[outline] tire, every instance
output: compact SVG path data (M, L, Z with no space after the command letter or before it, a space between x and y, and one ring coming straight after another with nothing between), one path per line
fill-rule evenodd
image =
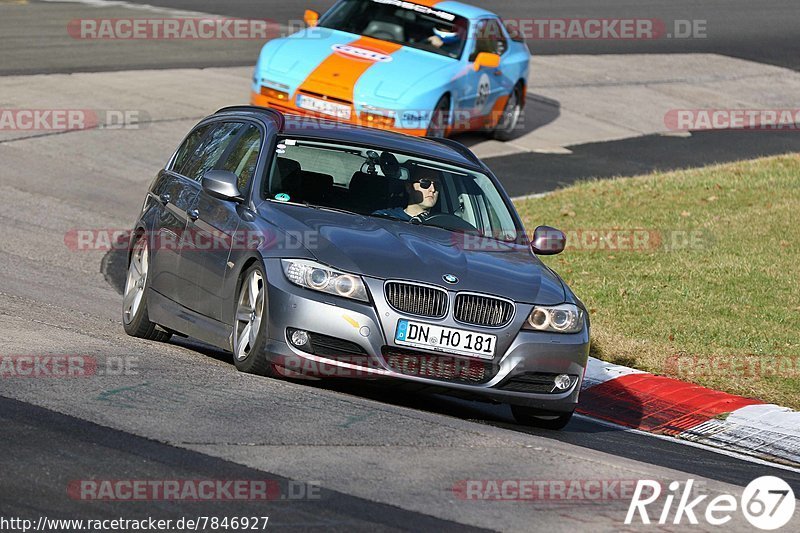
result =
M548 429L557 430L563 429L570 421L575 412L571 412L559 415L543 415L535 410L528 407L516 405L511 405L512 414L516 422L521 425L537 427Z
M450 107L450 102L448 96L443 96L437 103L433 110L431 122L426 132L426 136L431 137L445 137L446 131L449 123Z
M123 298L123 311L122 316L124 329L127 334L135 337L164 342L170 339L172 333L161 329L155 324L149 320L146 295L149 284L148 274L149 268L149 248L146 237L134 237L133 246L128 266L128 273Z
M518 84L510 96L505 108L504 107L503 115L497 125L492 134L494 139L505 142L514 138L518 134L517 129L520 119L524 113L522 105L523 98L522 87Z
M242 372L266 376L275 376L272 365L268 359L265 351L267 332L266 278L263 267L259 264L255 264L246 270L241 277L237 290L236 307L234 313L233 348L234 363L237 369Z

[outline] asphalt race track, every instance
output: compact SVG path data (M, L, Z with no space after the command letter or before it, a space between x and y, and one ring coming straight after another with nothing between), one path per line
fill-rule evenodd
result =
M775 474L800 492L800 471L576 417L562 433L515 426L508 408L360 383L273 380L237 373L228 354L185 338L162 344L126 337L120 322L125 253L103 249L75 250L66 235L78 229L129 229L149 183L191 125L223 105L246 101L249 72L260 42L79 42L65 34L68 21L83 17L171 16L162 11L119 3L104 8L102 0L81 3L14 0L0 2L0 108L136 110L141 121L133 127L62 132L0 132L0 229L0 355L75 355L95 360L98 371L78 378L0 378L0 510L4 518L163 518L269 516L269 526L295 530L371 531L382 530L619 531L630 501L623 498L592 502L487 501L464 498L459 489L468 480L695 480L708 494L737 494L755 477ZM460 136L495 169L512 196L540 193L583 179L612 177L800 150L798 133L717 131L678 135L663 131L664 110L684 106L796 107L800 81L796 24L800 11L796 0L680 2L641 1L638 12L618 1L486 2L506 17L629 16L709 20L709 39L624 43L543 42L534 61L540 77L530 88L531 107L523 136L504 146L479 135ZM70 488L78 480L259 480L279 488L280 497L264 501L108 501L77 498ZM280 3L246 0L228 2L156 0L146 3L172 9L286 21L300 18L306 6L322 10L331 2ZM726 528L745 532L752 528L738 515ZM628 115L620 115L619 94L636 106ZM587 104L587 92L605 96Z

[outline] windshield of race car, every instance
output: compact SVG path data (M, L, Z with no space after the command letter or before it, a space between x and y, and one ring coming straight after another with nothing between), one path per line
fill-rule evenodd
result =
M368 216L439 227L447 230L466 232L504 241L516 241L519 233L512 213L492 180L484 173L418 157L384 150L308 139L283 138L278 141L277 150L262 196L267 200L341 210Z
M454 58L460 58L466 41L468 23L466 19L438 9L400 0L344 0L323 17L318 26L338 30L391 42Z

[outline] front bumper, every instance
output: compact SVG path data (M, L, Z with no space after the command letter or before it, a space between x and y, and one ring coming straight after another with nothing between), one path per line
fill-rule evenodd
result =
M314 119L343 122L349 124L396 132L416 136L426 136L427 130L423 128L411 128L389 127L375 124L362 120L354 109L350 120L344 120L300 108L295 105L294 100L276 100L251 90L251 104L255 106L271 108L286 114L298 115Z
M582 332L570 335L519 331L532 306L518 303L516 317L509 326L499 329L465 326L454 321L450 315L440 320L421 319L396 312L386 303L383 293L383 280L364 278L375 302L366 304L316 292L293 285L285 278L279 260L267 260L269 335L268 351L274 365L287 375L309 375L315 377L357 378L375 380L388 379L416 385L421 388L481 400L523 405L553 413L570 412L576 408L589 350L589 335L586 327ZM497 335L497 349L494 360L484 363L472 358L405 348L394 343L395 326L401 318L432 323ZM347 345L355 345L363 352L357 356L348 350L343 351L344 357L333 356L329 351L320 355L294 347L287 337L287 330L302 330L342 341ZM566 374L574 376L573 383L567 391L534 393L508 389L510 381L523 376ZM425 362L444 360L469 370L485 363L487 371L485 379L474 382L432 376ZM420 355L423 363L399 368L393 354L399 352Z

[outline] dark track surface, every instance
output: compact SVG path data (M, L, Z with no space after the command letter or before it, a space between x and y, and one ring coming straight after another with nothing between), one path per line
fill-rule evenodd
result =
M471 0L466 2L492 10L505 18L517 19L576 18L653 18L663 20L669 29L675 20L707 20L706 38L623 41L530 41L533 54L690 53L716 53L796 69L800 68L800 42L797 38L797 22L800 18L800 4L795 0L677 0L638 0L634 3L627 0ZM210 0L134 0L135 3L144 3L246 18L269 18L281 21L301 19L306 8L323 12L335 2L328 0L305 0L275 4L257 0L229 0L225 2Z
M156 442L0 396L0 438L4 444L4 452L0 462L0 508L3 516L12 516L36 520L41 516L53 519L112 519L122 517L129 519L194 519L198 517L269 516L268 528L284 526L294 530L359 531L427 530L434 531L486 531L324 489L320 490L318 497L294 500L286 498L269 501L216 501L186 502L164 501L91 501L69 498L65 494L71 481L86 479L88 472L105 472L101 479L230 480L256 480L279 484L281 496L287 496L288 479L198 453ZM57 443L57 450L42 454L41 444Z
M650 18L663 20L667 28L673 28L675 20L706 20L704 38L635 40L527 40L534 55L573 54L714 53L800 70L800 41L797 37L797 22L800 18L800 4L794 0L701 0L697 2L690 0L640 0L634 3L627 0L505 0L501 1L475 0L474 4L486 7L509 19L588 18ZM100 9L77 3L47 3L35 0L21 0L26 3L0 3L0 75L134 70L153 68L196 68L253 65L262 43L256 40L194 41L80 40L68 36L67 25L77 18L141 18L171 16L114 6ZM333 4L332 0L281 2L261 0L131 0L131 4L142 4L243 18L269 19L298 28L306 8L324 11Z
M511 197L545 192L583 180L643 175L654 171L668 171L800 151L800 133L796 129L783 131L748 131L724 130L697 132L690 137L678 137L651 135L615 141L593 143L570 147L573 153L568 155L531 153L518 154L483 159L500 179Z

